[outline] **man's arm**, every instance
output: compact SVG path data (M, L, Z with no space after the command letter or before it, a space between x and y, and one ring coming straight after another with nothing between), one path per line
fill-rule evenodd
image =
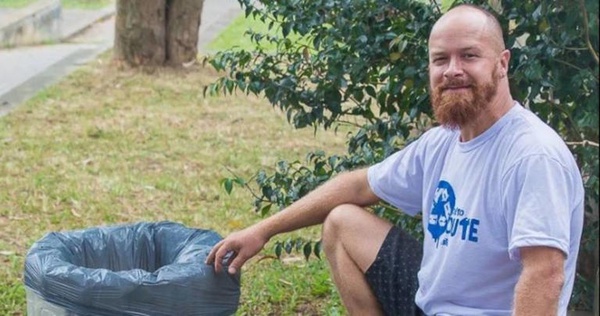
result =
M235 257L229 265L229 272L234 273L249 259L258 253L270 238L280 233L292 231L301 228L322 223L333 208L343 204L352 204L362 206L370 205L379 201L378 197L373 193L369 185L367 175L367 169L361 169L343 173L331 179L282 211L260 222L241 231L232 234L214 246L207 258L207 264L214 264L216 272L222 269L221 261L226 254L233 251Z
M565 255L561 250L554 248L537 246L539 247L526 247L520 248L520 253L523 269L515 290L514 316L533 315L547 316L550 315L556 315L561 291L564 283L564 269Z

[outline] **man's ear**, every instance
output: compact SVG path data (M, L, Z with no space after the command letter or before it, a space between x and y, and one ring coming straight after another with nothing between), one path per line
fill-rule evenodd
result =
M500 70L499 68L500 73L500 77L503 78L508 75L507 74L509 69L508 70L511 55L510 50L506 49L505 50L501 52L499 61L500 63Z

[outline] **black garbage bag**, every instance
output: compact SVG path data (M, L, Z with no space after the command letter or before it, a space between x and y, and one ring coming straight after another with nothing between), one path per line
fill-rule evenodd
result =
M230 275L226 273L215 273L213 268L204 263L209 251L222 238L213 231L187 228L180 224L169 222L148 223L143 222L135 224L101 227L65 232L51 232L32 245L25 259L24 280L26 288L49 302L62 307L75 315L230 315L235 313L239 304L240 288L240 275Z

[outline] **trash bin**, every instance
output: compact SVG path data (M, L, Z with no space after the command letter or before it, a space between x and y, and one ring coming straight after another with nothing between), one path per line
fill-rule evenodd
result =
M215 273L213 268L203 263L210 250L221 238L217 233L207 230L192 229L173 222L162 222L154 223L143 222L132 224L93 228L82 230L50 233L32 245L25 259L24 280L27 296L27 315L59 316L71 315L230 315L235 313L239 304L240 288L240 275L230 275L226 273Z

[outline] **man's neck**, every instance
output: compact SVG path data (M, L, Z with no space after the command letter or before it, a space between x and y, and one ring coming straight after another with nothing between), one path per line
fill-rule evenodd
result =
M460 130L461 135L460 140L462 142L470 141L483 133L488 129L510 110L514 104L514 101L509 93L503 96L498 95L479 115L479 116L466 125L461 127Z

